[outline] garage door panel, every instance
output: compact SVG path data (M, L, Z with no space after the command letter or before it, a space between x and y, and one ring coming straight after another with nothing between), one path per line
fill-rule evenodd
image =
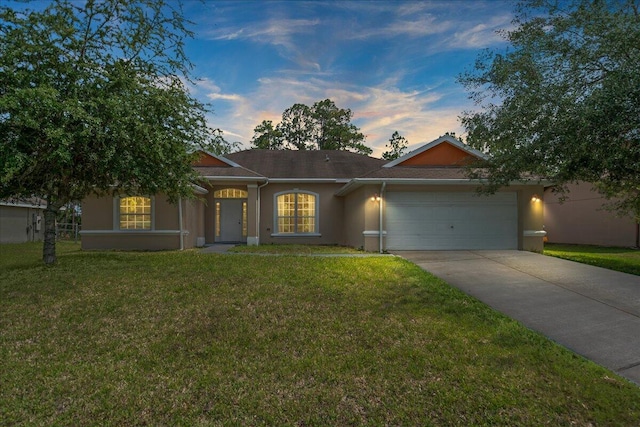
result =
M479 196L475 193L444 193L392 192L387 195L386 224L388 249L426 250L451 249L515 249L517 245L517 199L515 193L498 193L491 197Z

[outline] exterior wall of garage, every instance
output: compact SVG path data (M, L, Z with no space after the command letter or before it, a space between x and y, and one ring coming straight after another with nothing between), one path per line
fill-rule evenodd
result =
M380 250L380 224L379 220L380 214L380 208L384 209L384 195L381 196L381 186L377 185L365 185L344 196L345 215L344 213L344 225L345 245L358 248L371 252L376 252ZM383 236L382 247L385 248L385 234L383 229ZM379 195L379 200L374 196Z
M554 194L551 188L545 190L545 226L548 241L554 243L584 244L595 245L629 247L636 245L636 225L634 219L628 216L619 216L602 208L607 200L594 190L590 184L586 183L569 185L569 192L565 201L561 202L558 195Z
M365 248L365 238L363 231L365 228L365 211L366 205L365 192L365 188L361 187L344 197L344 226L345 244L357 248Z
M518 232L519 240L519 249L534 252L542 252L544 248L544 237L546 233L544 230L544 188L541 184L540 186L515 186L512 188L518 192L519 228Z
M543 186L515 185L502 190L508 192L515 192L517 200L517 248L521 250L534 251L543 251L543 205L541 199L543 192ZM387 195L392 192L439 192L446 193L463 192L467 193L476 191L477 186L473 185L435 185L431 186L423 185L404 185L390 184L385 191ZM383 216L383 221L385 232L388 232L386 223L387 213L386 211ZM477 197L485 197L482 194Z
M517 211L517 194L513 192L503 192L489 196L480 196L472 192L391 192L387 194L386 227L388 238L388 249L393 250L459 250L482 249L518 249L517 235L518 224Z

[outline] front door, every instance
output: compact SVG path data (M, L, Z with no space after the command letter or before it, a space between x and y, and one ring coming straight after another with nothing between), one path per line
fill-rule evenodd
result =
M217 240L221 242L241 242L243 239L243 203L247 203L241 199L221 199L217 202L220 203L219 211L220 219L220 232L219 237Z

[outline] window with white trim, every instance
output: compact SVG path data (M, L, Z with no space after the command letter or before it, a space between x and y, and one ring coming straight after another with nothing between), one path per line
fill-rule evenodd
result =
M315 193L293 190L295 191L279 193L275 195L276 206L275 219L275 234L313 234L318 232L318 195Z
M136 196L132 196L130 197L123 197L119 199L118 214L119 212L119 229L124 230L152 230L152 199L148 197Z

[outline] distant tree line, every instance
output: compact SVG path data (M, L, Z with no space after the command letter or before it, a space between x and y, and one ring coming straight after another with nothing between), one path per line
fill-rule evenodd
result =
M351 121L353 115L351 110L338 108L332 100L326 99L309 106L299 103L294 104L283 112L281 122L276 125L270 120L263 120L254 130L254 135L251 141L252 148L279 150L280 149L315 150L345 150L367 155L371 154L373 150L364 144L365 136Z

